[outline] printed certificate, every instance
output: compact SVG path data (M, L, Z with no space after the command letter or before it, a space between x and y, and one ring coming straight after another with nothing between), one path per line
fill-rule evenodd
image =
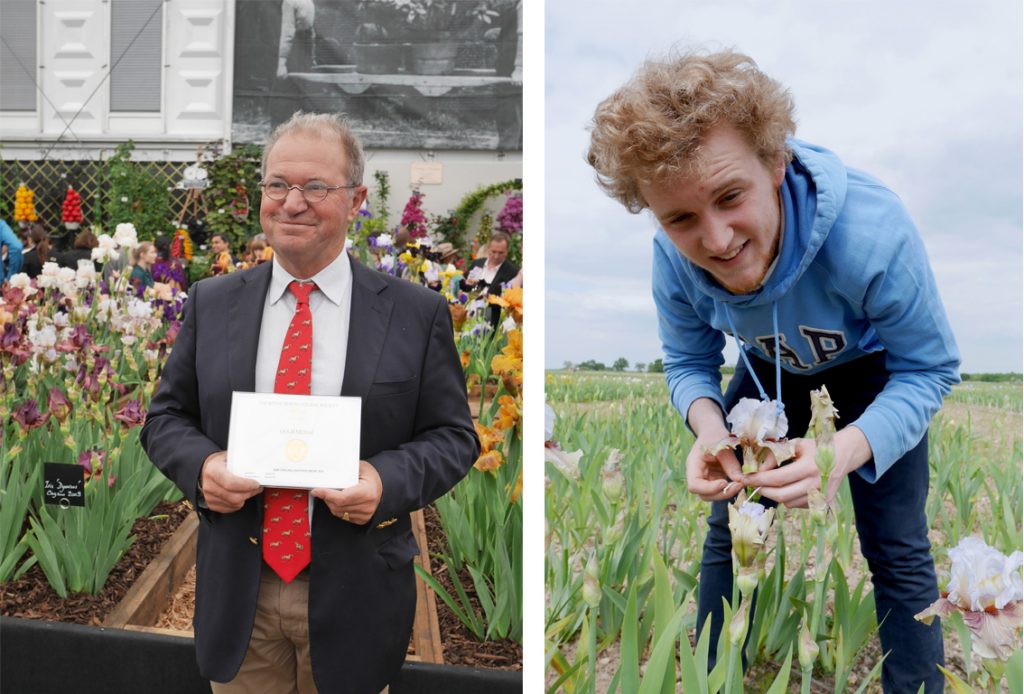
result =
M309 489L319 487L340 489L355 485L358 481L361 397L291 395L263 393L233 392L228 445L228 469L236 475L254 479L267 486Z

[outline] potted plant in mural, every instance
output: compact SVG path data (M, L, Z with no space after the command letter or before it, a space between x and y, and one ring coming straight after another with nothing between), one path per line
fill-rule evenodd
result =
M417 74L432 75L450 74L454 68L459 42L469 30L480 23L488 26L498 14L493 7L493 0L397 0L405 16L406 27L413 39L411 50L411 70Z
M364 74L389 74L397 72L402 62L401 42L399 36L401 23L406 18L400 6L400 0L362 0L357 7L359 20L352 49L357 71Z

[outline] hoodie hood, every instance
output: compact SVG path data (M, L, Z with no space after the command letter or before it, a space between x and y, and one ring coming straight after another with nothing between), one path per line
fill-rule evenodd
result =
M829 150L791 138L788 143L793 152L793 158L789 165L779 192L783 208L784 227L781 248L776 262L761 288L747 294L735 295L722 288L708 272L684 259L685 272L700 291L718 302L742 308L768 304L785 295L801 277L824 243L844 204L847 191L847 170L835 154Z

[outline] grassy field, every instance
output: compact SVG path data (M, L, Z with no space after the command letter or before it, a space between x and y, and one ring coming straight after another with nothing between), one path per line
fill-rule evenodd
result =
M638 675L650 680L650 668L686 667L692 654L696 607L694 597L707 505L686 492L683 462L693 439L669 403L663 374L549 371L546 397L557 416L553 437L565 454L579 451L579 459L547 463L547 678L550 691L584 692L631 691ZM941 576L949 564L946 551L971 533L1007 554L1021 548L1022 484L1022 392L1020 380L1002 383L966 382L952 392L930 428L931 487L927 506L934 555ZM879 660L870 581L857 544L846 490L846 511L838 513L837 534L832 544L836 560L824 579L829 607L842 603L824 617L818 632L823 646L814 668L812 691L881 691L875 668ZM794 649L802 610L815 586L814 530L808 527L806 511L779 511L767 567L752 633L745 689L765 692L788 655L792 657L791 691L799 691L800 673ZM965 632L948 623L944 627L948 666L963 678L978 677L977 663L964 655ZM656 643L669 624L688 633L690 641L659 650ZM859 624L838 614L860 614Z

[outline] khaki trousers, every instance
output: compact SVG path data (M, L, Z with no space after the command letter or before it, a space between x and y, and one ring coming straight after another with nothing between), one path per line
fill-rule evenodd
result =
M229 683L210 682L213 694L317 694L312 675L309 645L308 616L308 572L303 572L289 584L285 584L273 570L264 564L252 635L245 658L236 677Z
M210 682L213 694L317 694L311 667L308 624L308 571L301 572L290 584L286 584L271 568L264 564L252 636L246 656L236 677L229 683ZM381 694L389 693L386 686Z

